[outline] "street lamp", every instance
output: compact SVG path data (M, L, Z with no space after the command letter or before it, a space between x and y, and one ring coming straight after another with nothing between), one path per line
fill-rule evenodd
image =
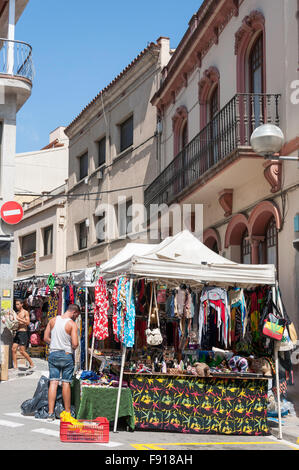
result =
M284 135L282 131L277 125L269 124L264 124L256 128L253 132L251 136L250 142L254 152L260 155L264 156L265 159L270 160L284 160L299 161L299 157L289 156L278 156L273 154L279 153L281 150L285 141Z

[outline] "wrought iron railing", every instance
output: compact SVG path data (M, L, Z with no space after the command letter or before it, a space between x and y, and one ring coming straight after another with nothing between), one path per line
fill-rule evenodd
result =
M32 47L28 44L24 42L11 40L0 38L0 74L3 74L18 77L26 78L32 82L34 77L34 69L32 57Z
M198 181L206 173L234 152L240 147L250 147L250 138L254 129L264 123L271 123L279 125L279 94L236 94L192 140L182 150L149 186L145 191L145 205L148 211L151 204L171 204L179 194Z

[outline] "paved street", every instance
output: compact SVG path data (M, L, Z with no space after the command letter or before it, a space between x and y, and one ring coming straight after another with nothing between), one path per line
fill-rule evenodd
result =
M272 436L263 437L227 436L189 435L169 433L137 432L132 433L126 432L110 433L110 444L85 444L61 443L59 437L59 420L49 424L46 420L38 420L33 417L22 416L20 406L23 401L32 397L40 376L48 374L46 361L40 360L35 360L38 370L29 376L15 376L8 381L0 383L0 450L7 450L99 450L120 451L124 450L137 451L157 451L162 450L173 451L224 450L299 450L299 445L286 441L280 441Z

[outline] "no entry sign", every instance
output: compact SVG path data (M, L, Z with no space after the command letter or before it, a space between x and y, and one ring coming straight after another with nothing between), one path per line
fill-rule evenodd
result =
M1 210L1 219L8 224L13 225L17 224L22 220L23 216L23 210L22 206L18 203L14 201L9 201L2 205Z

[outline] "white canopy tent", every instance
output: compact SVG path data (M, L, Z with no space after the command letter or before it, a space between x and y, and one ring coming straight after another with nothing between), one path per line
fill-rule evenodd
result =
M227 286L250 287L258 285L276 285L276 269L274 265L249 265L239 264L226 259L208 248L202 243L190 232L186 230L172 237L167 238L159 244L153 245L129 244L114 257L102 265L98 271L101 276L108 281L123 275L130 277L130 300L132 291L133 279L140 278L167 281L168 285L176 285L184 281L192 286L207 283L220 286ZM121 391L126 353L126 348L123 346L122 361L114 427L114 432L116 432ZM281 423L280 398L278 393L279 425L281 438ZM278 372L278 359L276 354L276 363Z
M246 265L233 262L219 255L207 247L188 231L186 230L172 237L168 237L158 245L144 245L143 253L137 252L135 248L136 244L127 245L119 254L100 267L99 272L106 280L113 279L122 274L132 277L144 277L163 280L167 280L174 285L178 282L186 281L190 284L200 284L209 282L214 285L237 285L241 287L256 285L275 285L276 280L275 265Z

